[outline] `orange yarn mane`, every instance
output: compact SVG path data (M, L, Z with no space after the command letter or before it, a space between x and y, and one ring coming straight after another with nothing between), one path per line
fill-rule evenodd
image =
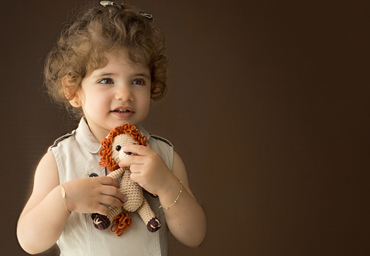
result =
M146 136L142 136L140 130L136 129L136 127L132 126L128 123L125 124L117 127L110 131L110 132L107 138L103 139L101 142L102 147L99 152L99 154L101 157L99 164L100 165L104 167L108 167L111 172L119 168L118 164L114 162L113 158L112 157L112 144L114 139L117 135L124 134L130 134L133 139L134 140L138 142L138 145L143 145L145 146L147 141L147 137Z

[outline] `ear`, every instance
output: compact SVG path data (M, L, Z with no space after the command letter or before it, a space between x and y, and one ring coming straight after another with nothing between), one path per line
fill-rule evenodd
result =
M62 83L64 94L67 99L73 107L80 107L81 105L81 101L78 94L76 90L76 86L75 84L70 82L67 75L65 75L62 80Z

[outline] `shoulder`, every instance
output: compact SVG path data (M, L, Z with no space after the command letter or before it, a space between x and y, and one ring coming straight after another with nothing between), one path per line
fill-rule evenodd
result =
M54 155L51 151L48 151L42 158L39 163L36 169L34 179L34 184L32 193L21 215L23 215L43 200L50 191L54 188L59 185L59 179L56 161Z
M148 142L151 148L152 149L158 153L162 158L166 164L169 169L172 170L173 166L174 155L173 144L168 140L162 137L155 135L150 135Z
M54 148L55 148L64 141L65 142L69 140L74 137L74 135L76 131L77 130L73 130L73 131L62 136L56 139L52 145L48 148L48 151L50 151Z
M59 185L59 180L56 163L53 153L50 151L43 156L38 165L35 172L33 190L31 195L26 205L23 210L19 219L41 202L48 194L54 188Z
M167 139L164 138L160 136L151 134L150 137L150 139L154 139L157 143L163 143L173 148L174 147L172 143Z
M48 151L42 158L39 163L36 169L36 172L35 177L40 177L40 179L42 179L47 176L50 175L54 175L58 172L53 172L49 170L53 170L57 171L57 166L55 156L52 151Z

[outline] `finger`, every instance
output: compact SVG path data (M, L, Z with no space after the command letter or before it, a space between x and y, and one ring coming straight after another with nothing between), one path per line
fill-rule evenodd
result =
M101 190L101 194L105 196L115 197L116 198L122 202L122 203L126 201L127 199L123 193L118 189L111 186L110 187L106 186Z
M100 205L97 205L95 210L93 212L99 213L99 214L107 216L109 212L109 209L103 205L99 204Z
M128 145L124 147L123 148L123 149L125 153L130 152L140 156L144 156L149 154L150 152L150 148L140 145Z
M122 158L119 163L119 166L122 167L126 167L134 165L143 165L145 162L145 158L144 160L143 156L129 156Z
M105 195L101 197L100 202L100 203L105 205L114 206L118 208L122 207L123 206L123 202L117 198L111 196L107 196Z
M142 170L143 166L144 165L138 165L134 164L130 166L131 175L134 174L138 174L142 173L143 169Z
M130 179L135 182L139 184L141 187L140 182L141 184L140 180L141 182L140 177L140 173L138 172L132 172L130 176Z
M113 186L118 188L119 186L118 182L112 178L107 176L103 176L99 177L93 178L98 180L99 180L99 181L102 185Z

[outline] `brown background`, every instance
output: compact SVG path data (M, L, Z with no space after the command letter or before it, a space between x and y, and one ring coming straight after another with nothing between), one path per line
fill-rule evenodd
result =
M369 16L370 10L368 1L252 1L248 0L212 1L165 1L133 0L128 2L155 15L155 23L167 34L169 53L172 63L169 75L169 93L167 99L154 105L150 116L145 123L148 130L171 140L186 164L192 189L208 215L208 234L203 244L197 249L187 248L170 238L170 255L308 255L366 255L370 254L369 199L369 77ZM68 12L78 3L73 0L53 1L47 0L13 1L2 1L0 8L1 150L2 175L0 191L1 214L0 255L26 255L19 246L15 236L16 221L31 191L34 170L39 160L53 140L76 127L68 115L51 104L42 87L42 69L44 58L55 42ZM51 249L46 255L56 255L56 249Z

